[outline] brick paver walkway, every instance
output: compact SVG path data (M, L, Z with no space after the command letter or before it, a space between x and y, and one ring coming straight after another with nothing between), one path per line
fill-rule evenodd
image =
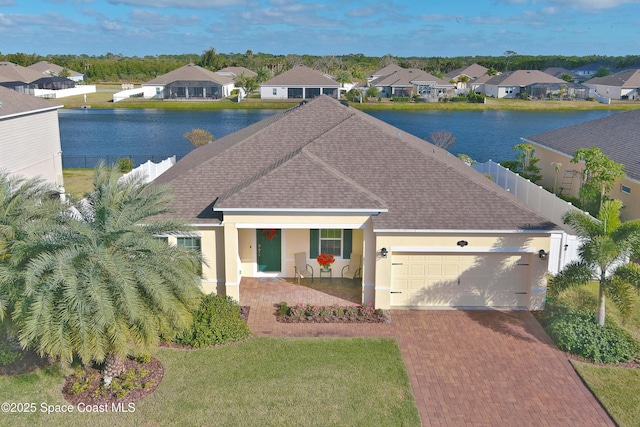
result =
M261 282L257 279L244 278L241 284L241 303L251 307L248 323L255 335L264 336L328 337L383 336L395 337L398 341L422 421L424 426L611 426L615 425L574 371L563 353L556 348L531 313L522 311L507 312L497 311L437 311L393 310L391 324L283 324L275 321L274 305L284 300L291 304L301 302L317 304L350 303L322 293L281 281Z

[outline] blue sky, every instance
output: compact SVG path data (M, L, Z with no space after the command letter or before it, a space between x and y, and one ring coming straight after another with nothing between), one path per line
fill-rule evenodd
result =
M600 55L617 56L640 54L640 0L394 0L372 1L325 0L319 2L282 0L0 0L0 53L73 54L101 55L109 52L129 56L192 53L201 53L211 47L222 53L244 53L248 50L276 54L339 55L358 52L368 56L440 56L444 57L486 55L501 56L507 49L525 55Z

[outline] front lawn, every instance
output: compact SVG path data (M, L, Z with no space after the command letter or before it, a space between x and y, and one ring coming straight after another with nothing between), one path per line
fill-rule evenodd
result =
M420 426L420 419L399 348L393 339L312 339L254 338L239 344L199 350L158 349L154 354L164 365L165 377L152 395L135 404L135 412L105 413L79 413L77 408L70 414L42 412L42 404L67 405L60 392L64 376L55 368L15 377L0 376L0 399L4 402L36 403L37 412L30 414L2 413L2 425L23 426L39 425L62 426L86 425L107 426L154 425L295 426L350 425Z

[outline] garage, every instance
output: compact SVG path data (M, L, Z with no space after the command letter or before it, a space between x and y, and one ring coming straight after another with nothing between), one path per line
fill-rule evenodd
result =
M494 307L499 308L528 308L530 304L530 266L532 254L528 253L489 253L393 253L392 260L391 307L445 308L449 307L472 308Z

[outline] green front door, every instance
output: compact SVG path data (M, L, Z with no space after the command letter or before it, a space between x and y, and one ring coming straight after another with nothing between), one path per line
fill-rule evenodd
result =
M257 229L257 256L258 272L281 272L281 229Z

